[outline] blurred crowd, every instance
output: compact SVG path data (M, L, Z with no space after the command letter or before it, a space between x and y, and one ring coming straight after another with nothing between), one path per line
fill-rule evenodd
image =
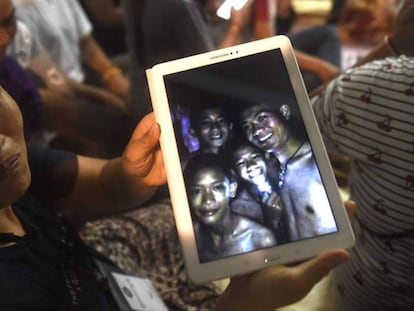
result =
M60 208L81 198L86 215L68 208L70 218L91 219L111 214L107 205L99 214L95 207L108 201L124 204L132 198L135 208L143 203L169 199L163 169L153 172L160 167L157 145L159 129L148 114L152 111L145 70L158 63L281 34L289 37L326 144L332 147L330 154L338 184L347 188L359 207L353 222L357 241L349 264L337 270L334 289L350 310L409 310L414 298L412 283L413 220L412 202L414 193L413 152L414 135L412 126L414 86L412 32L413 0L332 0L328 10L314 23L304 24L299 0L52 0L0 0L0 101L1 137L10 135L6 128L20 125L19 118L8 118L10 99L14 100L21 110L24 141L46 152L29 151L37 160L29 164L38 170L32 179L44 182L36 191L51 206ZM81 233L84 240L126 270L146 271L166 304L176 310L211 310L218 300L217 310L236 310L227 298L242 288L240 298L255 291L255 285L266 295L264 284L273 275L264 273L250 279L238 278L219 300L219 290L211 284L199 287L187 281L170 207L163 203L158 208L88 223ZM297 268L287 267L273 279L283 290L283 273L288 270L293 285L303 282L303 295L332 267L349 258L343 253L329 253ZM21 231L22 213L0 214L0 251L19 244L20 239L4 234L8 218L18 227L22 237L31 227ZM0 181L0 211L11 210L15 203L7 201L10 185ZM348 47L364 47L364 52L344 67L343 52ZM6 173L14 164L0 152L0 178L9 178ZM135 197L128 192L132 180L143 189ZM0 268L0 289L7 288L4 283L9 270ZM301 298L288 295L278 307ZM57 223L56 231L66 236L65 224ZM62 257L74 250L70 242ZM307 279L318 268L318 277ZM39 254L46 254L48 249L41 246ZM275 306L273 294L266 298ZM119 190L119 195L101 190ZM11 264L7 256L0 264ZM56 182L60 173L64 182ZM153 201L146 201L154 191ZM163 184L155 191L156 183Z

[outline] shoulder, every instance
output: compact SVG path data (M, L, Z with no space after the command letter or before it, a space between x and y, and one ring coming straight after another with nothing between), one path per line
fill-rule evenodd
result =
M408 79L414 79L414 57L408 57L403 55L399 57L389 57L382 59L373 61L357 67L348 69L341 75L331 82L327 87L325 92L319 96L315 96L312 100L312 104L316 110L319 106L328 107L342 105L347 105L362 100L369 100L371 95L379 92L380 94L389 93L400 95L402 89L406 90L407 82ZM389 98L395 98L394 94Z
M404 75L414 77L414 57L408 57L403 55L398 57L389 57L382 59L373 61L357 67L345 71L340 77L335 80L335 84L338 86L342 86L353 85L357 83L371 84L377 86L385 85L383 83L398 83L408 78Z

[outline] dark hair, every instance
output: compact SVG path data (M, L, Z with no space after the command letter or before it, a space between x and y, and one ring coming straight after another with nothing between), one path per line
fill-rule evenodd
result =
M231 177L230 171L223 158L218 155L210 153L202 153L204 154L199 154L191 158L186 165L183 173L185 182L189 182L197 172L197 171L203 168L212 168L220 170L226 176L230 179Z
M260 102L260 103L245 105L238 111L239 115L239 118L242 119L242 115L246 110L255 108L260 110L262 111L266 111L274 114L279 118L281 122L286 123L288 122L286 122L290 117L290 115L288 116L282 113L282 107L284 106L289 108L289 106L287 105L281 105L283 106L275 105L270 104L272 103L266 102Z
M199 124L202 112L209 109L219 109L228 122L232 124L231 116L229 110L230 110L229 106L230 104L229 100L220 96L215 95L211 95L205 97L194 105L190 106L190 113L189 117L190 123L193 128L197 128L198 123Z
M246 110L255 108L260 110L272 113L279 119L281 123L285 125L289 130L290 134L299 139L304 140L308 140L303 122L298 116L298 113L292 105L286 104L278 105L274 105L267 101L257 103L250 103L242 106L241 109L237 109L237 117L234 123L236 128L242 132L243 120L243 115Z

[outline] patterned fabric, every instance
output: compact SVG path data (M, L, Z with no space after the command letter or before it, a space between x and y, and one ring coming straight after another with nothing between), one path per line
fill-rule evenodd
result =
M349 70L329 85L325 94L314 100L314 109L326 143L341 153L349 155L351 159L351 169L350 180L351 198L355 200L358 207L353 223L357 241L351 252L351 260L334 271L333 276L335 291L341 305L352 311L367 310L412 310L414 305L414 263L412 259L414 252L414 75L414 59L402 56L371 62L361 67Z
M81 234L84 241L109 258L123 269L132 273L142 273L149 277L170 310L195 310L199 311L206 310L212 310L216 300L220 293L219 289L212 284L196 285L188 280L181 251L178 240L172 210L169 203L160 203L136 210L129 213L89 223L87 225Z

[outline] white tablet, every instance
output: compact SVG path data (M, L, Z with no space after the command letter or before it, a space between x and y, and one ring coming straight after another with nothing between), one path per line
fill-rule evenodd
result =
M272 265L289 263L309 258L329 248L350 248L353 244L354 238L320 134L289 39L283 35L158 64L146 71L155 117L161 128L161 143L176 224L188 272L192 280L199 283L245 273Z

